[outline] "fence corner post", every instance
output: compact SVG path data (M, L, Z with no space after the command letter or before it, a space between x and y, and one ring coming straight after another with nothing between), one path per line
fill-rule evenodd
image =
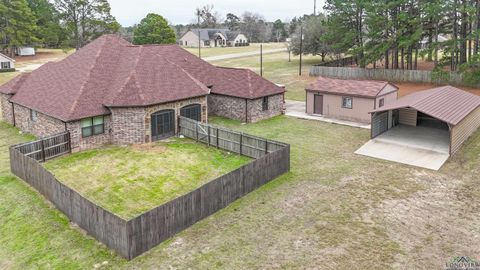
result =
M45 154L44 140L42 138L41 141L41 148L42 158L42 162L45 162L46 161Z

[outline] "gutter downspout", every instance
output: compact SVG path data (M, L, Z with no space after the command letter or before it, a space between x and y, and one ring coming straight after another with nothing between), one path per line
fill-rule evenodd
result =
M245 99L245 123L248 123L248 99Z
M10 102L12 105L12 114L13 126L16 127L16 123L15 110L14 103Z

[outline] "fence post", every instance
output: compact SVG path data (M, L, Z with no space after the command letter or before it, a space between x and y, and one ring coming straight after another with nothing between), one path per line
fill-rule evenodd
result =
M216 131L216 145L218 149L219 147L219 129L217 126Z
M44 162L46 161L45 154L44 140L42 138L41 140L41 145L42 161Z
M67 144L68 150L70 154L72 153L71 142L71 135L69 131L68 131L66 135L67 135L67 139L68 143Z
M211 133L210 129L210 125L206 126L208 127L208 145L209 147L211 143L209 142L211 142L210 133Z
M196 128L195 132L196 130L196 141L198 142L199 141L198 128L199 124L197 122L195 126Z
M265 154L268 154L268 140L265 140Z
M240 152L239 150L240 154L241 155L242 155L242 151L243 141L243 133L240 133L240 144L239 142L240 146Z

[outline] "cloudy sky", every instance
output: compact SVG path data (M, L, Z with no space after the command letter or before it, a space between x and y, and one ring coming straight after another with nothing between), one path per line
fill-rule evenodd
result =
M196 8L208 4L213 4L216 11L217 11L225 18L226 13L233 13L240 16L244 11L250 11L259 13L266 17L267 21L273 21L277 19L288 19L305 14L313 13L313 6L314 0L132 0L109 0L112 9L112 13L123 26L129 26L139 22L146 14L151 12L159 14L165 17L170 23L177 24L186 24L194 21L194 13ZM324 0L317 0L318 9L322 8Z

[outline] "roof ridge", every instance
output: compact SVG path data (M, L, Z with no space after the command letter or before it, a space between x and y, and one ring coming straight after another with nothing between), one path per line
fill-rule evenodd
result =
M252 97L253 95L252 86L251 77L251 73L252 71L248 69L249 70L245 70L247 71L248 84L249 92L249 96Z
M68 118L70 118L76 107L78 103L78 100L82 95L85 89L85 87L88 83L90 80L92 73L93 70L97 63L100 56L103 51L104 47L106 44L106 39L103 39L99 50L95 56L95 59L88 71L87 78L83 83L80 89L79 93L75 99L70 109L68 114Z
M16 60L2 53L0 53L0 55L14 62L16 62Z
M139 46L141 47L138 47L140 51L134 55L136 55L135 61L133 67L126 79L122 85L111 100L110 103L114 103L114 101L124 90L127 84L131 81L133 75L135 81L135 85L139 91L139 95L143 102L144 100L144 92L140 93L141 89L142 88L138 86L136 78L136 69L138 65L143 49L143 47Z
M208 87L197 79L182 67L175 63L164 57L159 55L161 57L169 63L170 63L177 67L183 72L190 78L196 83L194 84L196 84L202 88L206 88L209 89Z

